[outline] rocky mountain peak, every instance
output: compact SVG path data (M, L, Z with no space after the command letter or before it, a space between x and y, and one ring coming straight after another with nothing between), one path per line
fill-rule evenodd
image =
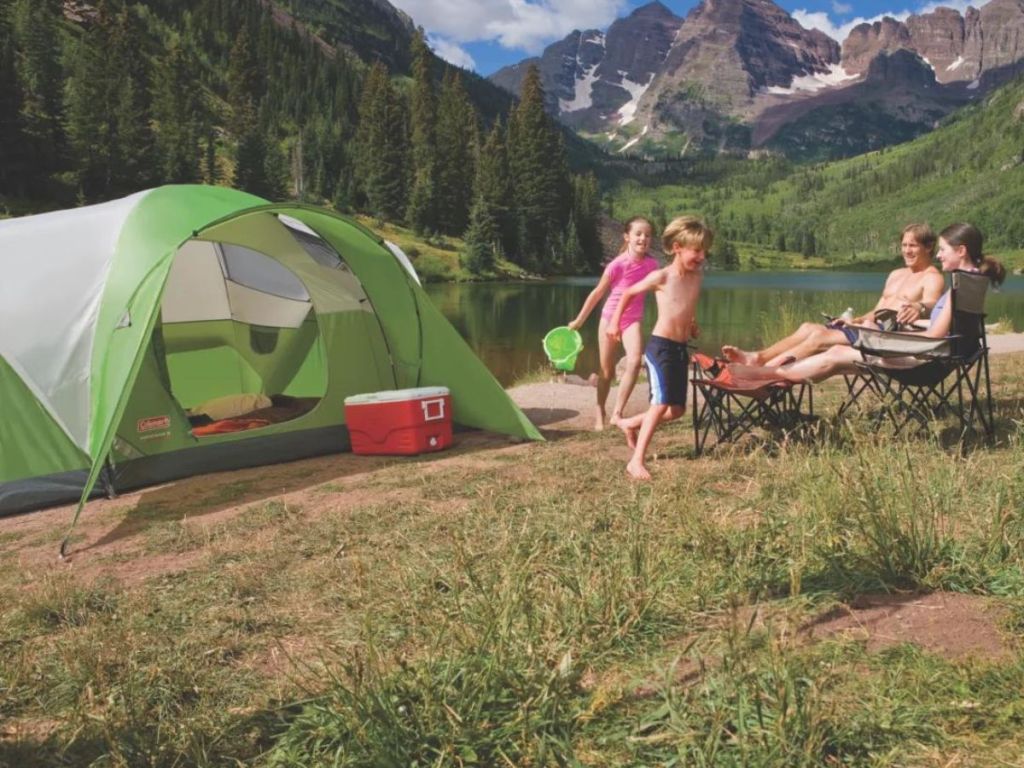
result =
M847 73L860 74L867 71L872 61L882 53L910 47L910 33L906 25L891 17L886 16L882 20L871 23L862 23L853 28L842 46L842 64Z
M889 51L883 51L871 61L865 75L865 82L872 83L898 84L907 86L927 88L936 85L935 71L918 54L905 48Z
M655 0L634 10L629 16L635 18L664 19L673 20L678 23L679 19L672 12L668 7L658 0Z
M617 110L634 101L662 65L682 20L660 2L652 2L634 10L629 16L616 20L605 33L598 30L575 31L562 40L551 45L540 56L500 70L490 77L493 82L516 94L529 64L538 66L548 102L548 110L573 126L599 128L607 119L616 119Z
M866 73L875 57L903 48L916 52L931 66L939 83L972 83L984 74L995 73L989 76L1002 80L1016 69L1017 62L1024 56L1024 0L992 0L981 9L968 7L963 15L955 9L941 6L927 13L910 15L904 23L888 17L878 22L861 24L852 30L842 47L842 63L845 70L852 75Z
M795 77L826 72L841 59L839 45L822 32L804 28L784 10L770 0L705 0L689 13L681 30L673 52L679 69L685 69L702 81L711 82L721 76L734 83L746 81L747 96L751 96L759 89L774 86L788 87Z

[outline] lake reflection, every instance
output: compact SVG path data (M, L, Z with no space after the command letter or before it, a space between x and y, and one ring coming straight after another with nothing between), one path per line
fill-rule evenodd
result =
M424 289L503 385L508 385L526 373L548 366L541 347L541 339L551 327L565 324L575 316L588 293L596 284L597 278L570 278L539 282L447 284L428 284ZM886 273L800 272L707 273L697 314L702 334L696 345L707 352L716 352L724 342L755 349L767 334L773 336L779 331L779 313L795 322L803 320L820 320L820 311L839 315L848 305L861 312L873 306L884 284ZM1000 292L989 295L987 306L990 321L1010 317L1018 329L1024 328L1024 286L1011 276ZM585 347L575 370L584 376L597 369L597 323L601 306L597 307L582 331ZM648 297L644 323L645 335L654 324L655 313L653 297Z

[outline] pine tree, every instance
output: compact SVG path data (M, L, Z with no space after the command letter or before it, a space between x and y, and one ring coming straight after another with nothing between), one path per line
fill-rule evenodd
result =
M215 185L219 183L222 177L221 169L218 162L217 149L217 141L215 133L211 128L207 134L204 144L203 179L205 184Z
M600 201L598 181L594 173L572 176L573 196L572 214L577 228L582 257L578 266L581 270L591 272L598 270L602 264L603 256L599 229Z
M261 111L260 106L265 85L248 29L244 25L238 33L230 54L228 70L228 101L230 109L230 129L236 140L234 186L254 194L271 199L279 199L284 196L287 183L287 160L278 143L269 108Z
M813 231L808 230L803 233L803 238L801 250L802 255L806 258L809 258L815 256L817 252L817 246L815 236Z
M110 98L111 84L114 74L109 69L109 52L111 41L111 21L105 1L97 5L97 17L93 24L80 38L70 57L70 70L65 89L66 130L73 153L73 159L81 197L90 200L107 196L111 188L111 176L115 153L112 117L114 107Z
M67 133L73 150L77 176L82 194L87 200L115 197L152 185L153 151L149 97L148 63L142 53L137 22L129 9L122 10L118 17L111 17L106 3L101 0L96 21L83 36L71 57L71 71L67 82L65 103Z
M407 214L408 222L415 232L421 233L438 228L436 203L437 189L437 150L435 130L437 111L431 67L431 54L424 40L422 31L418 30L412 41L413 71L413 85L410 108L411 132L411 151L413 170L413 178Z
M9 4L6 0L0 0L0 194L16 194L24 191L26 169L22 163L21 147L24 141L20 118L22 102L22 94L15 67L15 45L12 28L8 22Z
M498 227L481 195L477 196L471 211L469 225L464 235L464 250L461 257L461 262L466 269L475 274L480 274L490 270L494 267L498 236Z
M262 167L263 171L262 184L254 188L253 193L271 200L281 200L287 196L290 178L288 157L278 137L278 131L276 126L269 126L265 129L264 138L265 154Z
M544 96L537 67L531 64L524 79L520 101L513 111L509 122L509 162L520 238L517 244L519 263L531 268L546 269L551 262L551 255L561 238L565 197L560 196L564 189L566 161L559 134L544 111Z
M408 163L407 118L401 101L391 82L383 63L377 62L371 69L365 82L359 109L359 125L356 136L357 153L356 171L360 184L360 191L371 212L384 219L402 220L405 208L408 183L407 174Z
M114 157L111 194L120 195L150 186L155 182L154 163L155 148L152 130L151 80L149 60L145 55L141 32L135 13L125 6L116 16L112 29L108 68L120 73L120 77L113 79L110 100L115 110L113 115L114 141Z
M570 215L563 237L560 250L561 264L561 270L563 274L571 274L577 272L583 261L583 250L581 246L575 216Z
M724 270L735 270L739 268L740 264L738 254L734 245L723 236L719 235L715 239L713 252L710 256L711 261Z
M448 67L443 78L438 107L437 128L437 195L438 219L441 231L451 234L461 233L467 226L470 206L473 200L474 154L478 129L478 117L463 86L460 74Z
M16 42L15 67L19 81L21 96L19 119L25 141L22 145L25 167L33 177L41 178L57 170L64 138L61 126L61 72L58 27L62 12L61 0L15 0L11 9L13 36Z
M192 69L190 57L185 54L179 41L174 39L155 74L153 112L156 125L156 148L159 159L161 181L167 183L190 183L200 179L200 133L203 106L198 96L198 77Z
M486 207L489 215L494 220L501 252L505 254L511 253L515 245L516 232L515 227L516 223L512 211L512 197L504 128L500 122L496 122L489 133L478 154L476 161L476 173L473 186L474 199Z
M259 102L263 89L258 63L253 50L248 29L243 26L238 33L229 55L227 79L228 83L227 99L230 111L229 131L238 139L250 131L256 122Z

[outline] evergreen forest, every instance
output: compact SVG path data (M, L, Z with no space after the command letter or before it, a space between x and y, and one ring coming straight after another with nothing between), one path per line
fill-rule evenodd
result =
M817 267L878 262L890 258L899 232L908 222L925 221L938 229L955 220L972 221L986 233L988 246L1004 252L1024 249L1024 224L1016 211L1024 186L1024 82L1013 82L947 119L931 133L900 145L836 162L800 163L772 153L753 158L724 155L653 161L604 154L555 123L543 110L544 95L536 69L527 74L518 101L473 73L447 65L431 52L419 32L388 30L378 13L360 11L359 1L294 0L286 6L255 0L99 0L94 6L75 0L0 0L0 217L100 202L167 183L228 184L270 199L300 199L369 218L371 225L407 228L418 250L457 249L458 274L447 267L433 276L445 279L533 274L595 274L605 258L598 222L644 214L659 228L679 213L699 213L719 233L711 260L720 268Z
M268 199L299 199L406 225L422 238L465 237L461 263L469 274L492 275L509 266L541 273L592 272L602 262L596 224L600 207L597 177L571 173L564 134L543 111L543 94L536 71L527 78L520 100L495 98L496 89L470 73L442 64L415 33L404 56L380 57L367 64L346 46L333 47L310 27L259 0L99 0L95 6L51 0L0 0L0 214L17 215L104 201L167 183L228 184ZM395 70L407 60L409 71Z

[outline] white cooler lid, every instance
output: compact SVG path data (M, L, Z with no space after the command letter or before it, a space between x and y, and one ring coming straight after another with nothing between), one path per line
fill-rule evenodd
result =
M447 387L421 387L396 390L392 390L348 396L344 400L344 405L352 405L414 400L436 397L447 396L451 393Z

